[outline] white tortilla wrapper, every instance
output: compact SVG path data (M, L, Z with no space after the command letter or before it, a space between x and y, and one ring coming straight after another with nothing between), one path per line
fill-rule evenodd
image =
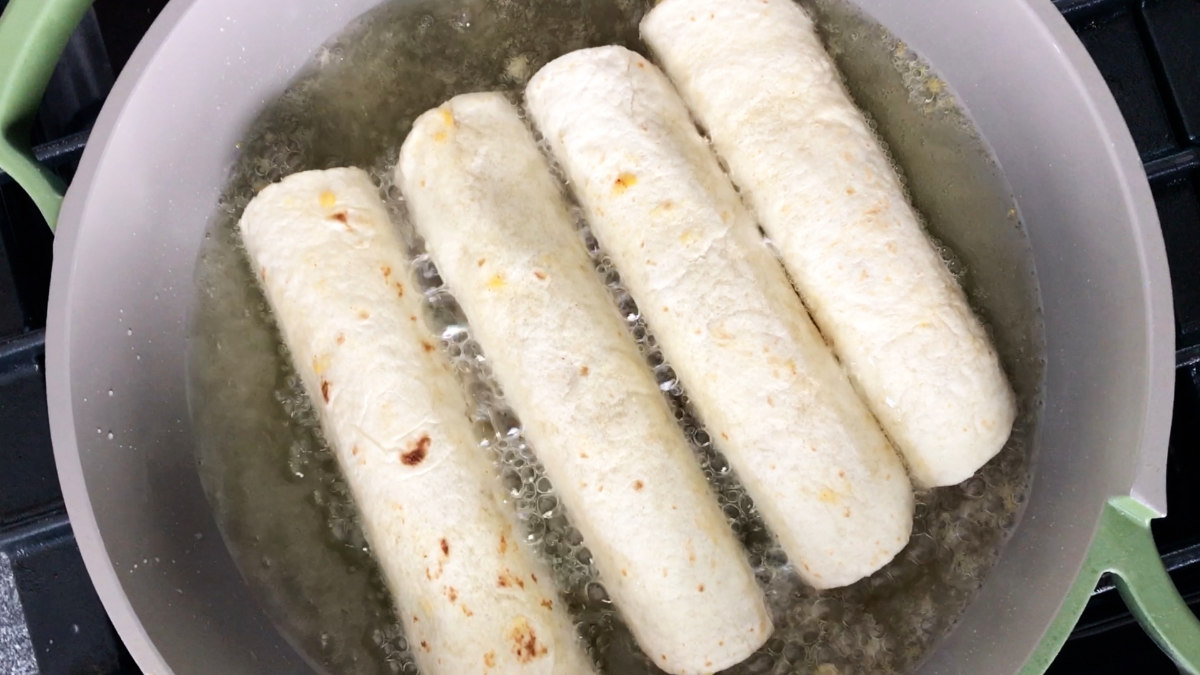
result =
M798 571L808 583L821 588L847 585L882 567L906 544L912 527L913 495L904 467L820 337L785 276L664 75L642 57L618 46L573 52L550 63L531 79L526 91L530 112L561 162L599 240L613 260L718 448L723 451Z
M264 189L247 207L240 223L242 237L294 363L320 415L322 425L361 514L367 539L387 582L418 663L423 673L579 673L592 671L553 587L550 573L523 544L514 514L502 502L502 487L490 459L473 439L465 399L435 336L423 321L419 289L409 287L410 271L404 248L370 177L358 168L298 173Z
M589 258L549 167L514 106L499 93L461 95L418 118L402 149L397 174L413 220L441 274L457 298L497 378L591 554L607 590L640 645L658 667L672 673L709 673L743 661L765 641L773 628L754 575L655 380Z
M773 241L814 318L887 433L905 457L914 482L921 487L955 484L969 477L1003 448L1016 416L1015 401L992 344L956 282L922 230L898 178L859 110L852 103L807 14L792 0L665 0L644 18L641 32L727 164L733 179Z

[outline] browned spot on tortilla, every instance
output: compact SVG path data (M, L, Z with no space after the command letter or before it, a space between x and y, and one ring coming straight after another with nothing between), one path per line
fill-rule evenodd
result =
M267 277L267 273L265 267L261 267L260 270L260 274L262 281L266 281Z
M473 611L468 608L465 604L461 605L461 609L465 616L470 617L474 615Z
M621 172L614 181L612 191L614 195L619 195L625 192L630 187L637 183L637 176L628 172Z
M448 556L449 554L449 546L447 541L445 538L441 538L440 543L440 547L442 551L443 555Z
M325 403L329 403L330 399L330 383L326 380L322 378L320 387L322 396Z
M604 486L603 485L599 485L597 490L598 492L602 492L604 488Z
M456 601L458 596L456 589L453 587L448 587L446 592L447 596L452 603Z
M415 466L421 463L427 455L431 440L427 434L423 434L409 451L405 452L401 456L402 463L407 466Z
M510 570L506 569L498 576L498 587L507 588L514 586L524 589L525 583L522 579L513 575Z
M478 267L482 267L486 262L486 258L482 258L478 259L477 264Z
M703 592L705 591L705 587L704 584L699 584L698 587L698 592Z
M339 333L336 339L336 343L339 345L344 344L345 340L345 338L344 334L340 333Z
M360 449L359 445L355 444L354 444L352 448L352 455L356 457L357 457L360 451Z
M428 644L427 641L423 640L419 643L424 651L428 652L432 650L431 649Z
M508 636L512 642L512 652L520 663L527 663L548 653L547 648L539 642L533 627L523 618L518 618Z
M389 279L392 272L391 266L386 265L381 266L381 271L385 279L385 280Z
M851 511L849 507L845 507L844 510L844 514L843 514L845 518L850 518L851 516Z
M721 432L720 436L721 434L722 439L727 440L729 438L726 432Z
M627 569L623 568L622 567L621 573L623 577L627 577L628 575Z
M426 181L425 179L421 179L420 184L421 187L425 187L426 185Z
M845 471L843 470L839 470L838 472L838 476L844 478L845 476Z
M365 320L370 317L370 312L365 309L360 309L357 314L358 318Z
M507 540L504 534L501 534L499 539L498 552L502 554L506 553L508 547Z
M639 69L643 69L646 67L645 66L644 62L639 60L636 64Z
M722 640L717 644L720 646L724 646L724 641Z
M540 604L544 607L549 610L553 610L553 602L548 599L543 599Z
M663 306L662 309L662 310L664 313L668 313L669 312L669 308L667 306Z
M415 315L410 315L409 319L410 319L411 322L416 322L417 320L417 316Z
M639 479L634 481L633 485L634 491L639 491L643 489L644 485L642 480Z
M330 217L342 223L349 229L348 217L345 211L340 211L331 215Z
M581 457L579 458L585 459L589 458L589 455L585 452L581 452L579 456Z
M535 270L534 275L537 279L541 280L545 280L548 276L543 272L539 270Z
M581 367L579 371L580 375L585 377L589 375L590 371L589 367L585 365Z
M667 660L667 656L664 654L662 654L660 655L662 660Z
M427 341L421 340L421 345L424 351L428 353L434 351L434 345Z
M846 194L849 195L853 195L857 192L856 191L853 187L847 187L846 190Z
M417 616L418 615L413 615L412 618L412 623L416 624L419 620Z
M707 667L711 667L712 665L712 664L711 660L706 660L705 665Z
M532 580L535 584L538 583L538 580L537 575L531 572L531 576L530 574Z
M486 667L495 667L496 663L495 651L489 651L483 655L483 659Z
M774 402L773 397L769 396L768 395L767 400L769 406L774 407Z
M404 285L400 282L396 282L395 285L397 292L398 297L403 297L405 292Z

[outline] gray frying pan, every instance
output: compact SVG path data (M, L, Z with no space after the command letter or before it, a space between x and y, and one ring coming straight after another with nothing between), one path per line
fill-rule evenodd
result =
M238 141L263 104L282 89L332 31L374 6L378 0L175 0L166 8L125 68L98 121L69 191L33 161L24 135L58 53L90 0L11 0L0 24L0 165L27 189L57 233L46 346L48 396L56 462L75 535L102 602L137 662L148 672L264 673L307 672L308 667L251 600L219 535L196 473L186 391L185 360L193 265ZM1132 142L1109 92L1082 47L1048 1L853 0L931 62L954 90L993 150L1029 231L1044 311L1046 354L1041 418L1035 433L1036 472L1024 517L962 621L923 667L925 672L1041 672L1061 646L1099 575L1108 570L1149 633L1188 671L1200 669L1200 626L1179 597L1157 558L1148 521L1165 513L1165 463L1172 394L1173 318L1165 254L1151 196ZM111 442L96 429L114 429L120 442ZM129 573L140 560L157 563Z

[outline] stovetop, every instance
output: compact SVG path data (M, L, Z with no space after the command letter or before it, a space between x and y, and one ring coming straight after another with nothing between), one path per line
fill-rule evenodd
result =
M0 173L0 673L17 675L93 673L107 675L140 672L119 640L88 579L64 509L51 449L45 399L43 343L53 240L34 206L8 178ZM1200 477L1200 0L1054 0L1098 64L1130 126L1155 197L1167 249L1174 292L1177 356L1175 404L1168 470L1169 516L1153 524L1165 565L1193 609L1200 605L1200 494L1187 488ZM116 76L166 0L97 0L71 41L46 94L34 133L38 156L65 179L70 180L94 119ZM1134 622L1109 581L1102 579L1073 635L1051 669L1050 673L1175 673L1175 669Z

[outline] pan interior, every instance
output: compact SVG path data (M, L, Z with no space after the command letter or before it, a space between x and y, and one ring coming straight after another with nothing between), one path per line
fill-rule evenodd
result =
M268 104L246 135L198 259L189 356L190 402L202 481L230 551L254 594L290 641L319 669L334 672L416 672L348 495L237 240L236 223L245 205L260 188L295 171L354 164L369 169L393 205L398 204L390 167L414 117L457 93L502 88L517 97L526 79L548 60L576 48L616 43L641 51L636 24L650 5L642 0L452 0L389 1L360 19L318 51L309 67L282 95ZM800 584L726 465L686 407L686 394L672 378L635 311L629 325L655 369L769 596L777 630L763 649L733 672L792 672L825 666L875 672L910 671L917 667L974 597L1018 521L1029 489L1044 362L1040 302L1030 246L1007 182L949 84L905 45L841 0L813 0L808 3L857 103L866 110L906 180L912 199L991 332L1021 404L1021 416L1003 453L963 485L921 492L910 546L882 571L848 588L819 592ZM554 563L560 585L591 653L608 672L655 672L637 651L589 563L589 555L520 434L520 426L491 387L483 359L450 297L410 236L429 311L475 403L481 452L492 452L536 548ZM628 302L601 251L594 251L598 273L607 277L617 302ZM397 225L410 234L401 206L396 208Z

